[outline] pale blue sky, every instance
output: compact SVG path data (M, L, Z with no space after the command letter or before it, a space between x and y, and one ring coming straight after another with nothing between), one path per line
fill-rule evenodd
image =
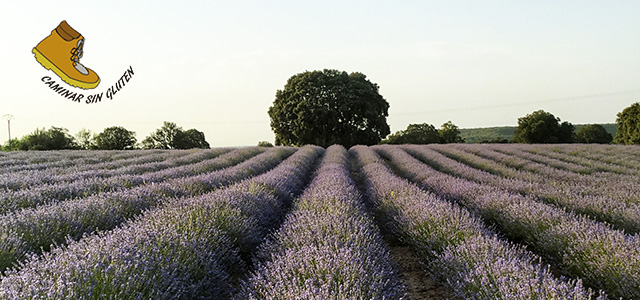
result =
M574 124L615 122L616 113L640 99L640 1L271 1L37 1L3 1L0 5L0 26L4 42L0 48L0 115L13 114L12 137L21 136L39 127L62 126L74 134L84 127L98 133L108 126L122 126L136 132L139 141L168 120L186 129L193 128L203 131L212 147L254 145L261 140L273 141L267 110L290 76L304 71L328 68L361 72L380 86L380 92L390 105L388 122L392 131L404 129L410 123L430 123L438 127L449 119L461 128L517 125L517 118L540 108ZM95 90L77 90L86 95L106 92L131 65L135 73L131 80L112 100L104 99L98 104L75 103L54 93L40 80L44 76L57 77L39 65L30 50L63 20L85 36L83 64L97 72L102 81ZM6 121L0 124L0 142L7 139Z

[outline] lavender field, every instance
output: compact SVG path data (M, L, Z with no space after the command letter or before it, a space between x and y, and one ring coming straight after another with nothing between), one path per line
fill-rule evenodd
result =
M194 150L76 151L18 152L0 153L0 299L640 299L640 148L635 146L603 145L495 145L450 144L444 145L356 146L348 150L341 146L321 147L225 148ZM435 288L415 286L415 274L408 273L395 248L408 249L421 276L428 279Z

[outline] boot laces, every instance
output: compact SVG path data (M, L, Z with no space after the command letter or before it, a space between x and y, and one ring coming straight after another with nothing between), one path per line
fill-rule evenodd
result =
M71 53L72 54L71 59L73 61L76 63L79 63L79 59L82 58L83 54L83 50L84 40L82 39L81 38L78 42L77 47L72 48Z
M82 74L84 75L88 75L89 73L87 69L79 62L79 60L83 55L83 51L84 39L80 39L77 44L77 47L72 48L70 53L72 54L71 59L73 62L74 67Z

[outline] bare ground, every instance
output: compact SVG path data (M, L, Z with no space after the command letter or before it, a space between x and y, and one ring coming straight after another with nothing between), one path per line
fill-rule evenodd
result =
M400 276L405 283L407 288L407 292L410 300L420 300L424 299L433 300L447 299L451 297L446 287L443 286L434 281L423 269L419 259L410 246L390 245L390 251L393 258L398 265L400 270Z

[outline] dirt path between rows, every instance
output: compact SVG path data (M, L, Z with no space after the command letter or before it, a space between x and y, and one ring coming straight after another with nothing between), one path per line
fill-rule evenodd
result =
M392 257L399 267L400 275L406 286L409 300L438 300L451 298L451 296L446 287L443 286L434 281L422 268L419 259L410 246L390 246L390 252Z

